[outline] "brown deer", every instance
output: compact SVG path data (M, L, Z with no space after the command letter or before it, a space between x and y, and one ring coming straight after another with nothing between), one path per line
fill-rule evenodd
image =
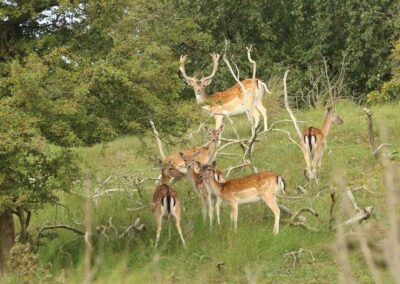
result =
M180 225L181 217L181 207L176 192L171 189L168 185L162 184L156 187L153 197L151 207L156 219L157 227L157 232L156 237L155 248L157 248L160 236L162 224L163 216L167 216L169 222L171 215L175 218L175 222L177 230L180 236L184 248L186 248L185 241L183 237Z
M202 179L200 179L198 171L201 169L195 170L196 163L197 159L197 154L189 156L184 154L185 153L180 152L181 157L184 161L186 167L188 171L187 177L193 184L195 190L200 199L202 211L203 219L206 220L206 212L207 210L210 222L210 227L212 227L213 217L212 191L211 193L204 184ZM221 182L225 182L224 177L221 171L215 170L215 179ZM219 222L219 217L218 220Z
M218 129L209 129L206 125L204 128L208 134L209 138L209 145L205 146L197 147L180 151L171 155L167 157L162 161L160 163L162 169L161 178L163 184L171 184L172 181L177 178L180 178L187 175L188 173L185 163L181 156L180 152L181 152L187 156L193 156L197 153L196 160L205 163L209 163L215 159L216 151L220 136L225 126L221 125Z
M302 135L302 143L304 158L306 162L307 166L306 173L306 177L310 179L315 179L318 183L317 174L317 167L319 171L320 170L322 162L323 153L327 145L327 137L329 133L332 124L336 124L340 125L344 123L337 113L331 108L333 107L328 107L326 111L324 120L323 125L321 129L313 127L309 127L303 130Z
M245 95L239 83L224 91L215 93L209 96L206 96L205 87L211 84L213 78L217 70L220 56L221 55L213 53L211 55L213 63L212 73L208 76L198 79L195 76L191 77L186 74L185 67L187 59L187 55L181 56L179 68L187 84L193 88L196 98L197 103L204 104L202 107L206 112L212 114L215 120L215 129L218 129L222 122L224 115L229 116L233 116L246 113L247 106ZM263 98L264 92L271 94L265 83L258 79L246 79L241 82L246 91L249 95L254 96L250 101L254 101L254 106L250 108L249 112L254 122L256 128L260 120L260 114L263 118L264 126L264 131L267 131L267 112L262 102Z
M212 164L203 165L199 163L197 164L200 168L200 177L208 188L223 201L227 202L231 210L230 217L234 224L234 229L237 230L238 206L240 204L255 202L262 199L272 211L275 217L274 224L273 233L278 235L279 229L280 211L276 199L276 194L280 192L284 193L286 190L284 179L277 173L265 171L239 178L229 180L224 182L220 182L215 178L216 166L215 160ZM221 201L217 202L217 218L219 214L219 208Z

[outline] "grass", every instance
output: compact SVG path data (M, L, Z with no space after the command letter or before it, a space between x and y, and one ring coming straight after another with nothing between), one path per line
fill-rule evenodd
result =
M345 122L343 126L333 126L328 141L329 146L323 161L323 173L319 185L307 185L303 175L305 164L297 146L290 142L285 133L269 132L266 140L257 144L254 153L254 163L259 170L271 170L281 173L288 183L289 195L296 195L296 185L305 186L308 191L307 197L299 200L281 199L281 203L293 209L309 206L321 213L319 218L307 216L310 225L319 229L317 233L288 226L286 217L282 215L279 236L272 236L273 214L261 203L239 206L238 232L233 232L229 222L229 209L224 205L222 209L222 227L215 226L212 231L202 220L199 203L189 182L181 181L175 183L174 188L178 193L184 208L182 224L184 236L188 243L188 251L183 251L177 232L172 228L172 239L168 241L166 221L164 225L159 250L154 253L155 224L149 205L155 182L148 182L143 185L143 200L126 177L157 177L159 171L155 166L154 160L159 154L152 137L126 137L91 147L76 149L81 161L83 176L71 194L60 193L60 202L70 208L70 218L64 208L57 206L49 206L37 212L32 218L31 231L36 227L46 224L63 223L71 224L71 220L80 221L84 219L84 188L89 188L94 193L95 189L123 188L128 191L100 197L93 207L94 227L106 224L109 217L113 217L113 224L121 230L134 222L139 216L147 228L143 233L118 241L109 240L105 243L103 256L94 283L150 283L154 282L171 283L218 283L222 282L239 283L255 281L262 283L331 283L337 281L338 268L331 250L331 245L335 240L335 233L328 229L328 219L330 202L329 191L339 176L344 184L350 186L366 185L374 194L363 192L357 193L356 199L360 206L373 205L376 209L374 218L368 222L379 224L385 221L385 195L382 166L371 154L364 114L360 106L344 101L337 106L337 111ZM80 283L83 278L83 262L84 242L82 238L69 232L59 231L57 237L45 239L38 251L40 267L52 274L53 281L69 283ZM400 151L399 104L373 107L375 128L382 122L388 130L388 140L383 142L391 143L391 151ZM297 119L307 122L301 126L318 126L322 125L323 109L296 112ZM239 162L240 147L234 146L225 151L231 155L218 157L217 164L219 168L224 169ZM357 255L352 255L353 272L360 283L371 282L369 274ZM307 254L294 266L292 260L283 256L287 253L301 248L312 251L315 261ZM197 145L206 141L205 134L200 134L186 144L178 144L165 150L170 153L191 145ZM247 136L248 128L244 118L234 118L240 135ZM270 123L287 118L286 113L282 112L269 119ZM296 138L292 123L281 123L278 127L289 130ZM223 136L233 137L232 129L228 124ZM234 172L233 176L247 175L251 171L247 169L241 172ZM137 211L127 211L126 208L135 208L143 205L148 207ZM95 256L100 250L96 247ZM109 176L108 182L103 184Z

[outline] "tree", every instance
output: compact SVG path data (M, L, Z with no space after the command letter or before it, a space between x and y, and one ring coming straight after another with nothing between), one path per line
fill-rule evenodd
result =
M19 234L19 241L23 243L28 240L28 228L30 221L31 211L40 208L45 204L57 200L55 193L60 190L67 191L72 186L72 181L76 179L78 172L73 153L69 150L51 145L40 135L34 120L22 112L7 106L0 106L0 223L0 268L4 269L6 258L15 238L13 214L17 216L21 230Z

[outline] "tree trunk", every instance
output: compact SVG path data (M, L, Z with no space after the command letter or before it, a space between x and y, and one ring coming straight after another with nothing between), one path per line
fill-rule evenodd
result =
M14 243L15 231L12 212L10 211L6 211L2 213L0 213L0 275L4 272L6 268L7 258L10 250Z

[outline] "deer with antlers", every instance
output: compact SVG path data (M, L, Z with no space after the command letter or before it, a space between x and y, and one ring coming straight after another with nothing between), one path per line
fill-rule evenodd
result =
M182 158L180 152L181 152L187 156L194 156L196 153L196 160L197 160L203 163L209 163L214 160L216 155L217 145L219 141L219 138L224 129L224 125L222 125L217 129L210 129L206 126L203 126L209 137L209 142L208 146L197 147L180 151L171 155L160 161L161 171L161 182L164 184L171 184L174 179L178 179L182 177L187 176L188 172L185 162Z
M257 127L260 121L260 114L263 118L264 126L264 131L267 131L267 112L262 102L264 92L271 93L268 89L265 83L258 79L246 79L226 90L221 92L217 92L207 97L205 90L206 86L210 85L218 67L220 55L213 53L211 55L213 63L213 68L210 75L199 79L195 76L191 77L186 74L185 67L187 59L187 55L180 56L180 66L179 68L187 84L193 88L196 98L197 103L204 104L203 109L214 116L215 122L215 129L218 129L222 122L224 116L233 116L246 113L249 117L250 121L254 121L255 128ZM248 49L248 56L250 61L250 49Z
M217 203L217 217L219 220L219 206L221 205L221 201L226 201L231 209L230 217L234 224L234 229L237 230L238 208L238 204L251 203L262 199L272 211L275 217L274 224L273 233L278 235L279 229L280 211L276 199L276 194L281 192L285 193L286 189L284 179L278 174L273 172L265 171L239 178L233 179L223 182L218 181L215 177L216 169L216 163L215 161L211 164L207 164L205 165L198 163L198 167L200 168L200 177L208 188L211 191L221 199Z
M302 135L302 146L303 150L304 158L307 164L306 177L310 179L314 179L318 182L317 175L317 170L321 168L323 153L326 148L327 144L327 137L329 133L332 124L336 124L340 125L344 123L337 113L334 111L332 107L328 107L325 113L325 116L322 128L309 127L303 130Z
M155 244L155 248L157 248L160 236L162 224L163 217L167 216L169 222L171 215L175 218L175 224L183 245L185 249L186 247L185 241L183 237L180 225L181 217L181 207L176 192L172 190L170 186L163 184L157 186L153 195L151 207L156 219L157 227L156 240ZM169 232L170 235L170 229Z

